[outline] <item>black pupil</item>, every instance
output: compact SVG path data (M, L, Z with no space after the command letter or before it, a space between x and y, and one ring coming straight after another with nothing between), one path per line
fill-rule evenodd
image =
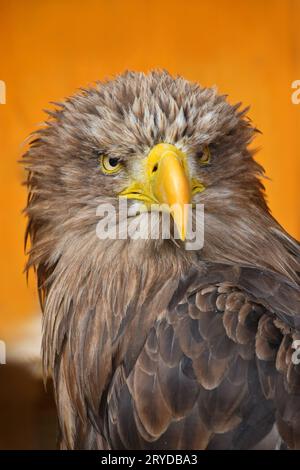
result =
M110 166L115 167L118 165L118 159L116 158L110 158L109 161Z

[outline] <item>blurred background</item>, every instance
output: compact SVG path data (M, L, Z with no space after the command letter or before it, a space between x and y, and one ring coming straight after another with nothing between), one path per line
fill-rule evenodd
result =
M153 68L163 68L206 86L217 85L220 91L229 95L230 103L241 101L246 105L251 105L249 116L262 133L253 146L260 148L257 159L263 165L270 180L265 181L269 203L275 217L296 238L300 238L300 211L299 192L300 170L300 106L292 103L292 82L300 78L300 0L84 0L0 0L0 79L6 83L6 104L0 104L0 179L1 223L0 227L1 259L0 286L0 339L7 343L7 365L0 365L0 449L25 448L56 448L56 421L51 389L45 392L40 376L39 355L40 329L40 315L33 274L27 286L23 271L25 260L23 245L25 222L22 211L26 201L26 189L20 185L25 176L18 162L26 147L24 142L29 133L37 128L44 118L43 108L49 108L49 101L59 101L79 88L122 72L126 69L146 71Z

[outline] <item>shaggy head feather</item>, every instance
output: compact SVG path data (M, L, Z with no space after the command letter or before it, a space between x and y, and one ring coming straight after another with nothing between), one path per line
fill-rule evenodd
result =
M26 212L29 218L28 231L33 239L33 248L28 265L46 264L50 268L58 261L70 245L76 255L82 242L90 250L107 249L107 243L100 243L95 234L97 205L107 202L117 205L118 193L128 185L132 176L139 172L141 162L155 144L162 142L173 144L187 153L190 170L207 188L204 192L195 196L194 201L205 205L205 245L200 255L204 259L228 262L239 262L268 268L295 278L299 266L290 252L299 249L294 242L272 218L266 205L261 180L264 171L255 160L248 146L256 131L238 105L232 106L213 88L203 88L180 77L174 78L166 72L152 72L148 74L128 72L111 81L97 84L95 88L86 89L63 102L46 123L45 127L37 132L24 161L29 173L28 184L31 194ZM122 160L125 170L113 176L103 175L99 168L99 157L102 153ZM212 157L209 164L202 168L197 160L205 145L209 145ZM110 245L114 253L120 243L113 241ZM160 248L170 250L167 241Z

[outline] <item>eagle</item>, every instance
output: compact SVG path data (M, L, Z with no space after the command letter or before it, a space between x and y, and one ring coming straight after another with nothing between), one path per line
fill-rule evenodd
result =
M147 73L128 71L111 79L80 90L50 110L43 126L33 133L23 160L27 174L28 202L25 210L28 222L25 238L30 244L26 269L35 269L43 315L42 360L45 377L53 382L59 424L60 449L254 449L271 436L271 448L300 449L300 246L272 216L268 207L262 182L264 171L249 146L257 132L241 103L233 105L213 87L207 88L160 70ZM144 223L147 216L154 211L158 225L166 214L170 217L170 236L146 237L100 237L96 230L99 219L98 207L108 205L116 211L115 227L120 226L123 215L118 212L121 199L128 205L127 220ZM187 249L189 224L203 234L203 244L195 249ZM197 223L196 209L203 206L203 224Z

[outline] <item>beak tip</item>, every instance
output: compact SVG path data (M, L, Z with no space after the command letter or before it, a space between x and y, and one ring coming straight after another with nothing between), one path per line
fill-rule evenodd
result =
M185 242L186 238L185 230L184 232L183 230L180 234L180 238L182 242Z

